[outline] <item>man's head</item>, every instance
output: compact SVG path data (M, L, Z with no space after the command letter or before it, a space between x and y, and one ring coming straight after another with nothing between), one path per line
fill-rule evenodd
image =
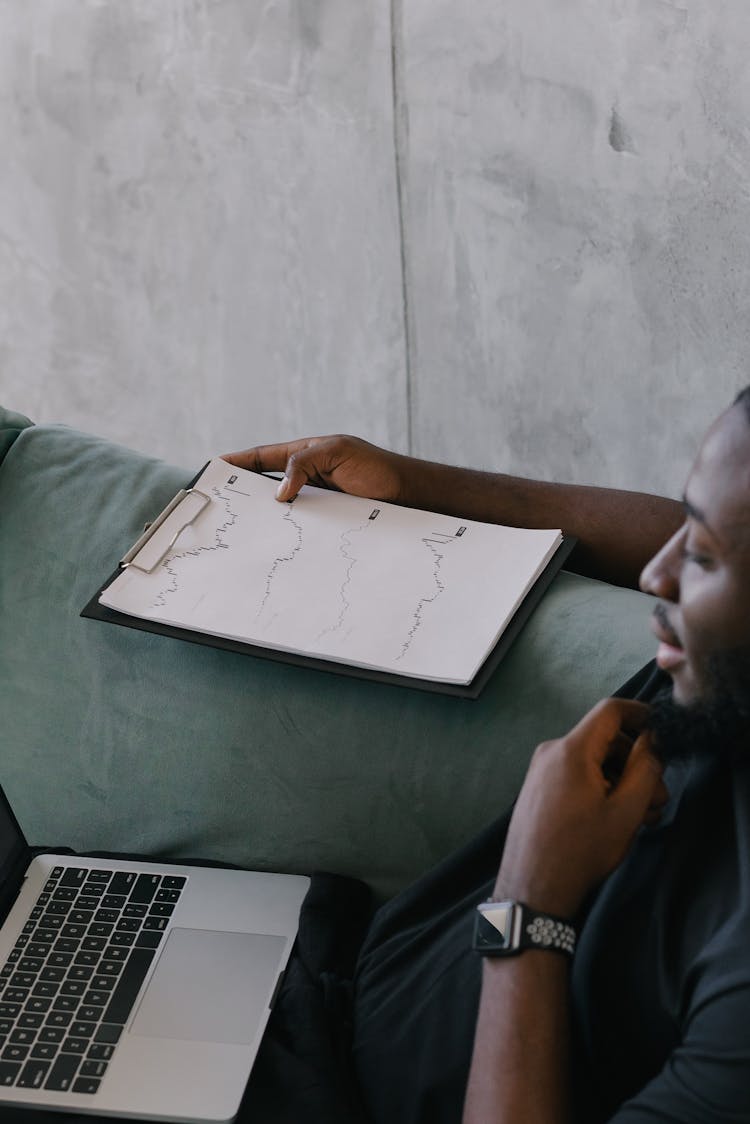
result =
M687 482L684 497L685 523L644 569L640 587L662 599L654 614L654 630L659 640L657 663L672 676L672 706L657 708L656 726L663 742L679 742L688 753L696 742L709 749L714 741L735 742L743 732L750 736L750 388L746 389L709 430Z

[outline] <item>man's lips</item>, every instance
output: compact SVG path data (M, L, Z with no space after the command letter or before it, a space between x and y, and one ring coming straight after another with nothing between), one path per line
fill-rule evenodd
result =
M656 656L657 666L666 671L672 671L685 662L685 653L675 632L670 626L665 607L659 603L654 611L652 619L652 630L659 641Z

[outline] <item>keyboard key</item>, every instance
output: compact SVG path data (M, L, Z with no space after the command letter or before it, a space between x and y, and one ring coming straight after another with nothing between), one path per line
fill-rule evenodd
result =
M51 943L43 943L33 942L28 944L25 951L27 956L32 957L39 957L44 958L50 951L51 947Z
M140 928L141 924L141 920L137 918L125 918L123 917L117 924L116 928L118 932L137 932ZM112 931L112 926L107 926L110 932Z
M107 943L105 938L97 937L87 937L82 941L81 946L82 950L93 951L102 951Z
M72 906L72 902L61 900L52 900L47 904L45 914L47 916L67 916Z
M99 962L101 955L100 953L86 950L82 950L76 954L74 962L77 964L95 967Z
M138 877L129 897L129 902L136 903L147 904L151 902L158 888L161 876L157 875L140 874Z
M26 999L29 994L29 990L26 988L17 988L8 986L3 994L3 1002L16 1003L21 1003Z
M112 932L114 927L112 923L94 922L89 927L88 934L92 937L108 937ZM119 926L122 926L124 922L120 921Z
M68 980L88 981L93 974L93 969L91 966L75 964L69 970L67 976Z
M12 1029L14 1025L14 1020L8 1019L0 1019L0 1036L8 1035Z
M82 868L68 867L64 871L60 879L60 885L78 887L83 884L89 872Z
M0 1056L2 1060L15 1061L24 1061L28 1055L29 1047L25 1045L13 1044L8 1043L4 1048Z
M32 991L32 995L42 997L52 998L59 992L59 984L50 982L43 981L36 984Z
M99 964L98 973L103 976L118 976L122 970L123 964L121 961L104 960Z
M40 980L48 982L61 982L65 977L65 972L64 968L52 967L43 969L39 976Z
M61 999L80 998L89 985L87 980L66 980L60 989L60 995Z
M41 1060L34 1059L26 1062L17 1080L17 1086L23 1088L33 1088L37 1089L41 1088L44 1079L50 1067L50 1062Z
M60 1091L67 1091L70 1087L80 1064L80 1056L69 1054L60 1054L53 1064L44 1086L45 1089Z
M143 923L144 930L149 930L164 931L168 924L168 917L149 916Z
M64 1011L75 1011L80 1001L79 997L75 995L66 995L60 994L59 998L56 998L53 1004L53 1010Z
M104 1019L110 1023L124 1023L129 1015L138 993L153 960L154 954L153 950L142 948L134 948L126 964L105 1012ZM106 1041L102 1039L97 1036L97 1041Z
M16 971L10 978L10 983L12 987L27 988L33 987L37 982L37 975L30 973L24 973ZM8 1005L0 1001L0 1016L10 1013L4 1009Z
M44 1022L43 1016L47 1011L37 1012L29 1011L27 1007L19 1016L17 1025L22 1028L29 1029L27 1028L38 1029ZM50 1001L42 1001L48 1003Z
M46 1025L52 1028L67 1028L72 1020L72 1012L60 1010L52 1010L47 1016L46 1021Z
M19 1003L10 1003L0 1002L0 1017L16 1018L21 1008Z
M154 902L149 909L149 916L155 916L169 918L174 911L175 906L169 904Z
M135 934L126 932L114 932L110 939L110 943L114 946L131 946L135 940Z
M94 1040L97 1043L104 1043L114 1045L118 1042L123 1029L123 1025L114 1025L107 1023L103 1023L97 1030Z
M62 865L56 865L50 873L50 877L55 879L59 879L62 875L65 869Z
M73 1084L73 1092L81 1094L94 1094L98 1091L100 1084L100 1080L93 1078L88 1078L80 1077L75 1080Z
M60 936L57 930L46 928L47 929L38 928L35 935L35 940L51 944L53 942Z
M52 901L66 901L71 902L75 901L78 896L78 891L71 887L59 887L52 895Z
M109 1002L111 997L109 993L105 991L101 991L89 990L84 996L82 1002L88 1005L100 1006L104 1007Z
M61 997L79 997L83 995L88 986L87 980L74 980L68 979L61 985L60 992ZM88 968L84 971L91 971Z
M44 1027L39 1033L38 1038L38 1042L57 1044L61 1042L65 1036L65 1029L56 1027Z
M141 918L145 916L149 910L148 904L137 904L129 903L124 907L123 916L128 917L137 917Z
M180 897L180 892L176 890L161 889L156 895L155 900L158 903L176 903Z
M59 937L54 946L54 953L75 954L78 950L80 946L80 941L76 939L70 938Z
M107 908L121 910L125 904L126 900L124 895L109 894L109 893L103 896L101 900L101 908Z
M60 915L50 914L45 912L39 923L39 928L47 930L61 930L64 924L64 917ZM39 932L37 929L37 938L41 939Z
M11 1062L0 1059L0 1086L13 1086L17 1075L21 1069L21 1062Z
M88 877L87 881L91 883L108 883L112 876L112 871L104 870L90 870L88 873Z
M64 925L61 930L61 936L69 938L83 938L86 933L86 925L80 924L73 924L69 923Z
M58 1052L59 1046L54 1043L46 1043L38 1042L33 1047L30 1054L31 1058L50 1060L54 1058Z
M184 886L188 878L181 876L165 876L162 881L162 887L165 889L172 889L181 890Z
M138 877L135 872L118 872L113 877L108 887L109 894L117 894L127 897L136 883Z
M88 1022L98 1022L102 1015L104 1009L102 1006L86 1005L81 1005L78 1010L76 1015L77 1019Z
M97 911L94 917L94 921L99 923L112 924L116 923L120 917L120 913L116 910L100 908ZM136 907L140 909L144 907Z
M79 925L88 925L92 919L93 915L93 910L85 910L75 907L70 912L67 919L69 923Z
M107 1067L106 1061L100 1060L87 1060L82 1063L80 1070L80 1075L83 1076L101 1078L106 1071Z
M104 889L98 888L100 891L99 895L93 894L80 895L76 902L77 908L88 910L96 910L100 904L100 897Z
M102 961L113 961L124 962L129 957L129 949L125 947L114 947L109 944L102 953Z
M154 949L158 948L164 934L157 931L144 931L139 934L136 940L136 947Z
M10 1034L9 1042L16 1045L30 1046L36 1037L36 1031L32 1029L17 1028Z
M87 1048L90 1040L82 1038L67 1037L64 1041L61 1047L61 1052L76 1054L85 1054Z
M57 879L49 878L45 884L42 892L50 892L54 891L57 887Z
M18 961L18 970L26 972L31 972L35 974L39 972L44 962L43 959L34 957L24 956Z
M90 1047L86 1056L91 1059L98 1059L109 1060L112 1056L114 1052L114 1046L109 1044L95 1042Z
M93 1022L75 1020L69 1028L70 1035L76 1038L91 1038L96 1028L96 1024Z
M44 998L32 996L28 1000L25 1005L24 1011L34 1015L47 1013L53 1001L49 998ZM22 1014L21 1018L25 1017Z
M47 963L47 967L60 967L64 968L71 964L73 958L72 954L68 953L54 952L49 957Z
M113 977L105 975L96 975L91 981L91 987L93 990L104 991L109 991L113 989L116 981Z

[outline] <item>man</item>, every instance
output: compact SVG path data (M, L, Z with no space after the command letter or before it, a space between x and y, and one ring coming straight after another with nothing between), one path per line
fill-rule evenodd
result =
M450 1121L480 1124L584 1122L688 1124L750 1121L750 459L750 387L709 431L687 483L680 525L680 505L646 496L527 482L433 465L389 454L351 438L328 438L257 449L228 458L245 468L286 470L278 498L289 499L307 479L377 498L506 522L563 527L580 538L578 565L586 572L627 582L655 545L669 538L641 573L641 586L660 599L654 614L659 671L636 682L652 705L626 697L599 703L568 736L538 747L510 821L504 819L376 914L359 951L350 1006L339 1009L353 1022L348 1054L363 1105L341 1075L318 1073L285 1120L318 1120L323 1102L328 1123L362 1118L385 1124ZM508 952L480 916L480 942L492 956L481 957L470 948L479 903L486 898L517 904L490 907L490 912L531 918L529 933L553 934L551 943ZM294 998L286 1007L286 1048L293 1055ZM337 1086L328 1103L315 1082Z

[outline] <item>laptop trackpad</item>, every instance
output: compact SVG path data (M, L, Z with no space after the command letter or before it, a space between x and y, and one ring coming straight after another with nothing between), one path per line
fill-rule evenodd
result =
M175 928L170 933L131 1028L131 1033L146 1036L221 1043L250 1044L255 1040L259 1024L265 1016L277 979L286 944L285 937L268 934L240 933L195 929Z

